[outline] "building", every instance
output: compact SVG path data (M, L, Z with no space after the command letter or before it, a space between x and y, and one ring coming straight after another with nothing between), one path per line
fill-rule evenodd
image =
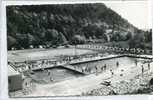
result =
M16 68L14 68L10 65L8 65L8 90L11 92L19 90L23 89L22 88L22 76L19 72L14 69Z

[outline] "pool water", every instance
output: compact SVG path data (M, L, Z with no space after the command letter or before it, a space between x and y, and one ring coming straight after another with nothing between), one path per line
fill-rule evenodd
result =
M91 70L91 74L92 73L96 72L96 68L97 66L98 70L101 70L102 67L106 66L107 71L109 69L114 69L118 67L121 67L124 69L125 67L132 66L136 66L136 62L135 64L136 60L138 65L139 64L143 62L143 61L147 61L148 59L139 58L127 57L120 57L116 58L113 58L102 60L89 62L77 64L72 65L78 68L82 68L85 69L87 68ZM118 66L117 65L118 62Z
M41 70L34 71L34 74L31 74L31 76L35 82L43 84L44 83L51 83L52 81L52 83L56 82L61 81L72 78L76 78L82 76L82 74L80 74L71 70L65 69L61 67L62 68L57 67L49 69Z
M138 58L128 57L119 57L117 58L107 59L103 60L88 62L84 63L74 64L73 66L78 69L82 69L89 68L91 70L90 74L93 73L97 72L96 71L95 67L98 67L96 68L101 69L105 64L106 66L106 70L114 69L118 67L122 67L124 69L125 67L125 69L129 66L136 66L135 60L139 61L136 63L140 64L141 62L141 65L143 61L147 61L147 59ZM78 77L83 76L83 75L74 71L67 69L66 69L62 67L56 67L54 68L34 71L34 74L31 74L31 76L35 82L39 83L43 84L41 83L46 83L57 82L73 78L77 78ZM118 65L117 67L117 63L118 61ZM101 72L103 72L102 70Z

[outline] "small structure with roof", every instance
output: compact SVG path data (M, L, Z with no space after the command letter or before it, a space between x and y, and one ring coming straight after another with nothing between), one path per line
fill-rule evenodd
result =
M8 84L9 88L8 86L9 91L15 91L23 89L22 88L22 75L10 65L8 63Z

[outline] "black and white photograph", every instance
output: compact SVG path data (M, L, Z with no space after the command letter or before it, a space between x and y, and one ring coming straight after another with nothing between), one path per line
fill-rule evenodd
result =
M88 3L54 4L26 5L8 5L6 8L7 44L8 90L9 97L58 97L79 96L77 97L86 96L103 96L128 95L153 94L153 67L152 44L152 28L147 2L107 2L103 3Z

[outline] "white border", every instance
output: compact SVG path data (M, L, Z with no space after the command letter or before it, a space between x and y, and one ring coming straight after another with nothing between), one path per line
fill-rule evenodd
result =
M106 1L98 0L85 0L87 1L79 0L63 0L47 1L48 0L42 1L27 1L29 0L21 1L17 1L13 0L15 1L2 1L2 5L0 7L0 22L2 22L0 33L1 33L0 36L0 100L8 100L8 92L7 88L8 86L7 79L8 81L7 68L7 54L6 43L7 45L6 36L6 8L4 8L8 5L32 5L49 4L63 4L86 3L102 3L109 2L113 3L120 2L124 2L124 0L119 1L115 0L116 1L110 0ZM64 100L70 99L68 100L77 99L86 99L91 100L89 99L101 100L99 99L108 100L141 100L153 100L153 96L143 95L139 95L135 96L132 95L128 96L101 96L95 97L97 96L91 97L53 97L52 99L66 99ZM148 0L148 6L153 6L153 4L152 0ZM20 100L26 99L28 98L17 98ZM140 2L144 0L142 0L135 0ZM30 99L35 100L36 98L31 99L30 98L28 99L32 100ZM134 2L131 0L129 0L129 2ZM150 11L149 10L151 16L151 9ZM48 99L46 98L40 98L43 99ZM39 98L38 98L36 99L41 99ZM52 98L48 98L50 99ZM153 19L152 20L153 22Z

